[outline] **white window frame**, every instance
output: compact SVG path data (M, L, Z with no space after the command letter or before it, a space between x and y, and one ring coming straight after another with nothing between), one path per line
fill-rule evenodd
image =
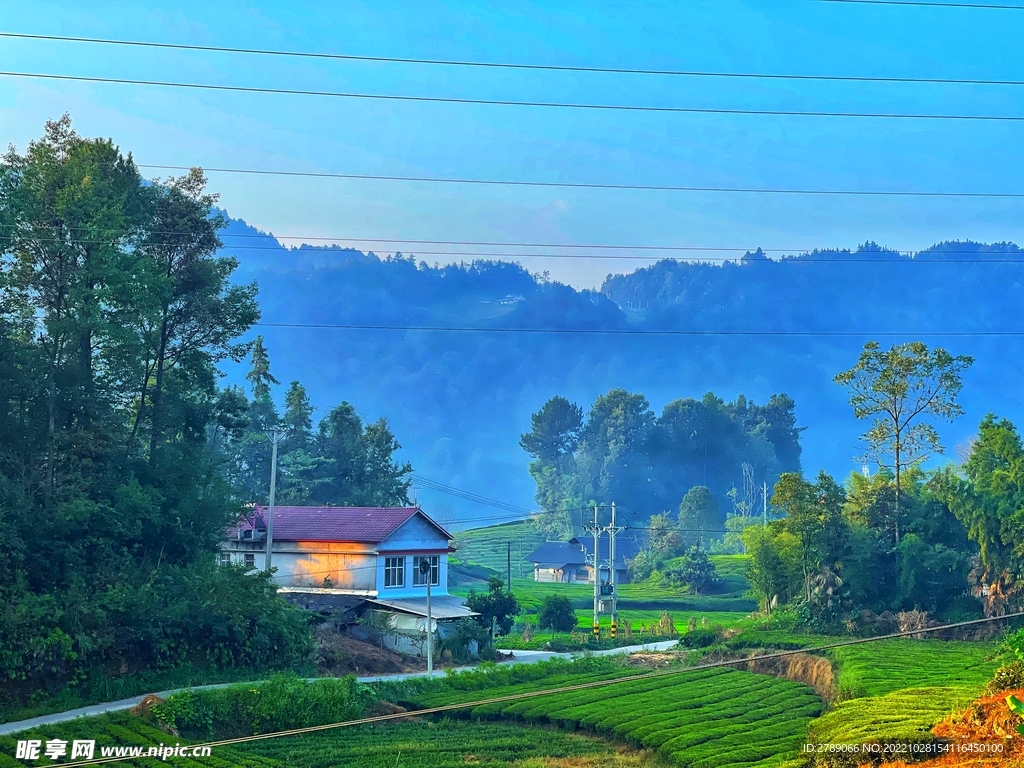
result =
M223 567L230 566L232 562L231 554L226 552L221 552L219 556L219 565Z
M255 569L255 553L247 553L243 555L243 561L246 569L250 570Z
M385 588L400 588L405 586L405 581L406 559L404 556L386 556L384 560L384 584Z
M424 555L422 556L414 556L413 561L413 586L426 586L426 580L424 580L419 570L420 564L423 559L429 560L431 567L431 586L438 586L440 582L440 559L438 555Z

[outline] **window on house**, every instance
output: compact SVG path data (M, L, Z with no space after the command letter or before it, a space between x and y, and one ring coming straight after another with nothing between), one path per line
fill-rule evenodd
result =
M384 571L384 587L399 587L404 586L405 564L405 557L386 557Z
M221 566L227 566L231 565L231 555L228 553L221 553L219 557L219 562Z
M426 575L420 572L420 563L425 560L430 563L430 570L429 577L431 586L435 586L439 584L439 557L435 555L433 556L416 556L413 560L413 574L414 578L413 582L414 586L425 586L427 582Z
M244 555L244 564L247 569L255 569L255 554L248 553Z

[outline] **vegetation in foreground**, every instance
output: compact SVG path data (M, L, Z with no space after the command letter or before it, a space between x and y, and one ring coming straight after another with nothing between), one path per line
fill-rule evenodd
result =
M678 764L692 766L768 766L796 757L808 723L822 711L822 701L807 685L725 668L665 675L650 679L627 681L609 687L549 695L537 699L482 705L469 711L470 718L509 718L537 724L550 723L572 728L582 728L647 749ZM487 696L509 695L534 689L532 683L469 691L456 696L448 690L430 691L414 698L417 704L428 706L460 700L472 701L485 692Z
M330 768L344 764L364 768L458 768L477 763L524 768L643 768L654 765L651 753L623 748L591 735L521 725L442 720L438 722L419 720L372 727L360 727L218 748L207 758L179 758L173 762L184 768ZM154 745L186 741L174 737L136 717L120 714L36 733L36 737L90 738L105 746ZM0 768L24 768L25 763L13 759L14 740L0 737ZM152 759L119 761L119 765L150 768L163 763Z

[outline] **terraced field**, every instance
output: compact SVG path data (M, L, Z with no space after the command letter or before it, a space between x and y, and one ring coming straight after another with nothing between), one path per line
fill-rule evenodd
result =
M822 711L822 701L809 687L791 681L727 669L716 669L665 675L650 679L627 681L612 686L550 695L519 701L481 705L469 711L471 718L513 718L533 724L552 724L583 729L653 751L673 763L691 768L766 768L797 757L808 723ZM416 703L423 706L482 699L483 691L436 691L421 696ZM487 699L551 686L552 680L487 689ZM584 682L584 677L575 677L572 682Z
M993 675L998 663L991 658L997 646L993 643L956 641L897 639L831 650L829 654L839 666L839 699L879 696L903 689L929 687L967 687L979 691Z
M835 705L827 714L812 722L808 729L807 742L811 744L849 744L853 745L874 744L914 744L933 743L938 740L931 732L932 727L950 713L968 706L977 693L977 689L970 687L925 687L900 690L881 696L848 700ZM852 755L834 754L818 756L817 764L823 766L854 766L858 760Z
M114 764L134 768L154 768L172 763L180 768L333 768L340 765L362 768L459 768L479 762L495 765L538 766L559 765L564 759L577 768L644 768L651 764L649 752L625 750L599 737L555 729L533 728L514 723L482 723L446 720L439 722L424 721L355 728L214 748L207 758L173 758L166 763L156 758L128 759ZM124 713L41 729L30 736L41 740L85 738L97 740L96 759L102 746L145 747L185 742ZM0 739L0 768L25 768L25 762L14 759L16 740L5 736Z
M352 728L326 733L248 744L235 748L240 753L262 759L282 768L334 768L339 765L363 768L461 768L475 764L519 766L523 768L568 765L580 768L596 767L645 768L650 765L650 755L634 751L622 754L613 744L594 736L551 729L532 728L512 723L477 723L462 721L392 723L385 726Z
M513 579L532 577L533 564L524 559L545 541L545 537L534 530L532 524L524 522L517 522L468 530L455 533L456 557L461 563L484 566L504 576L507 570L508 544L511 543Z
M40 739L44 743L51 738L68 741L68 752L74 739L96 740L94 759L100 759L102 747L141 747L145 749L151 746L186 744L186 740L177 738L127 713L117 713L97 718L87 718L51 726L32 732L0 737L0 768L25 768L29 763L15 759L17 739ZM256 754L247 754L233 747L213 748L210 756L201 758L171 758L166 762L157 757L120 760L111 764L135 768L154 768L172 763L180 768L280 768L281 764ZM58 765L69 760L67 756L54 762L44 756L39 765Z

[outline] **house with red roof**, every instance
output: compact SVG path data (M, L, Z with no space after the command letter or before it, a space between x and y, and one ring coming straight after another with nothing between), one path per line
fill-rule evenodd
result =
M426 596L428 580L431 594L431 624L434 632L444 636L452 621L474 615L459 597L448 595L448 555L453 552L451 535L420 508L275 506L272 531L271 562L279 592L286 598L311 610L327 613L354 615L368 610L387 613L396 632L387 644L407 652L416 652L423 643L408 641L412 637L425 637L427 613ZM221 565L238 564L254 570L265 568L269 509L256 504L236 525L229 528L220 548Z

